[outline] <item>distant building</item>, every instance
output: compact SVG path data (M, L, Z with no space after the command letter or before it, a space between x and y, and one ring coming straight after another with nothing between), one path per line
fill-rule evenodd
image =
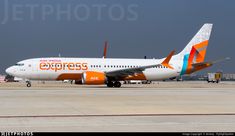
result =
M227 73L228 74L223 74L222 79L225 80L235 80L235 74L231 74Z
M180 78L182 78L182 80L187 80L185 81L189 80L193 81L196 80L200 80L204 81L207 80L207 75L199 75L195 74L192 74L188 75L184 75Z
M195 74L190 74L192 75L185 75L181 76L182 80L187 80L185 81L190 80L200 80L207 81L208 77L208 75L206 74L199 75ZM235 74L228 73L224 74L226 73L222 73L222 79L220 80L225 81L235 81Z

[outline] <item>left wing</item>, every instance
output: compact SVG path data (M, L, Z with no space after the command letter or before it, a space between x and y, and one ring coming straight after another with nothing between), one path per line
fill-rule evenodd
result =
M156 64L152 65L144 66L133 68L122 69L108 72L106 72L106 76L111 77L123 77L137 74L141 73L146 69L151 68L162 65L167 67L171 69L173 69L173 67L169 65L169 62L174 54L175 51L172 51L164 61L160 64Z

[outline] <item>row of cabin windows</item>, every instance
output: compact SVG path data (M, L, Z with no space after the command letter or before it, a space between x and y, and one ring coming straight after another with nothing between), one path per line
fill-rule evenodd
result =
M124 65L104 65L104 68L137 68L141 66ZM92 65L89 67L94 68L101 68L101 65ZM166 66L160 65L158 66L152 67L155 68L168 68ZM81 65L72 65L71 63L70 67L81 67ZM61 65L51 65L51 67L61 67ZM49 67L49 65L44 65L44 67ZM64 67L68 67L68 65L64 65Z
M152 67L155 68L168 68L166 66L160 65L158 66Z
M136 66L124 65L104 65L104 68L136 68L140 66ZM92 65L89 67L94 68L101 68L101 65Z
M123 65L104 65L104 68L137 68L141 66L137 66ZM89 67L94 68L101 68L101 65L92 65ZM168 68L166 66L160 65L158 66L152 67L155 68Z

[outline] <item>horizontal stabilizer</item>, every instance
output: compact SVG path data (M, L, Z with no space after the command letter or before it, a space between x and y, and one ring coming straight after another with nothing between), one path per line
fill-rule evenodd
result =
M230 58L228 57L225 58L213 61L206 62L196 63L192 64L193 67L203 66L208 65L208 66L211 65L221 62L228 60L230 60Z

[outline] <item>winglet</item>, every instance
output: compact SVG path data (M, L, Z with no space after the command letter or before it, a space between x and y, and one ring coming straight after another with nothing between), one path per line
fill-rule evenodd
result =
M106 40L105 42L103 55L103 58L106 58L107 56L107 50L108 42Z
M175 52L176 51L172 51L162 63L161 62L162 65L167 67L171 69L175 69L173 67L169 65L169 61L170 61Z

